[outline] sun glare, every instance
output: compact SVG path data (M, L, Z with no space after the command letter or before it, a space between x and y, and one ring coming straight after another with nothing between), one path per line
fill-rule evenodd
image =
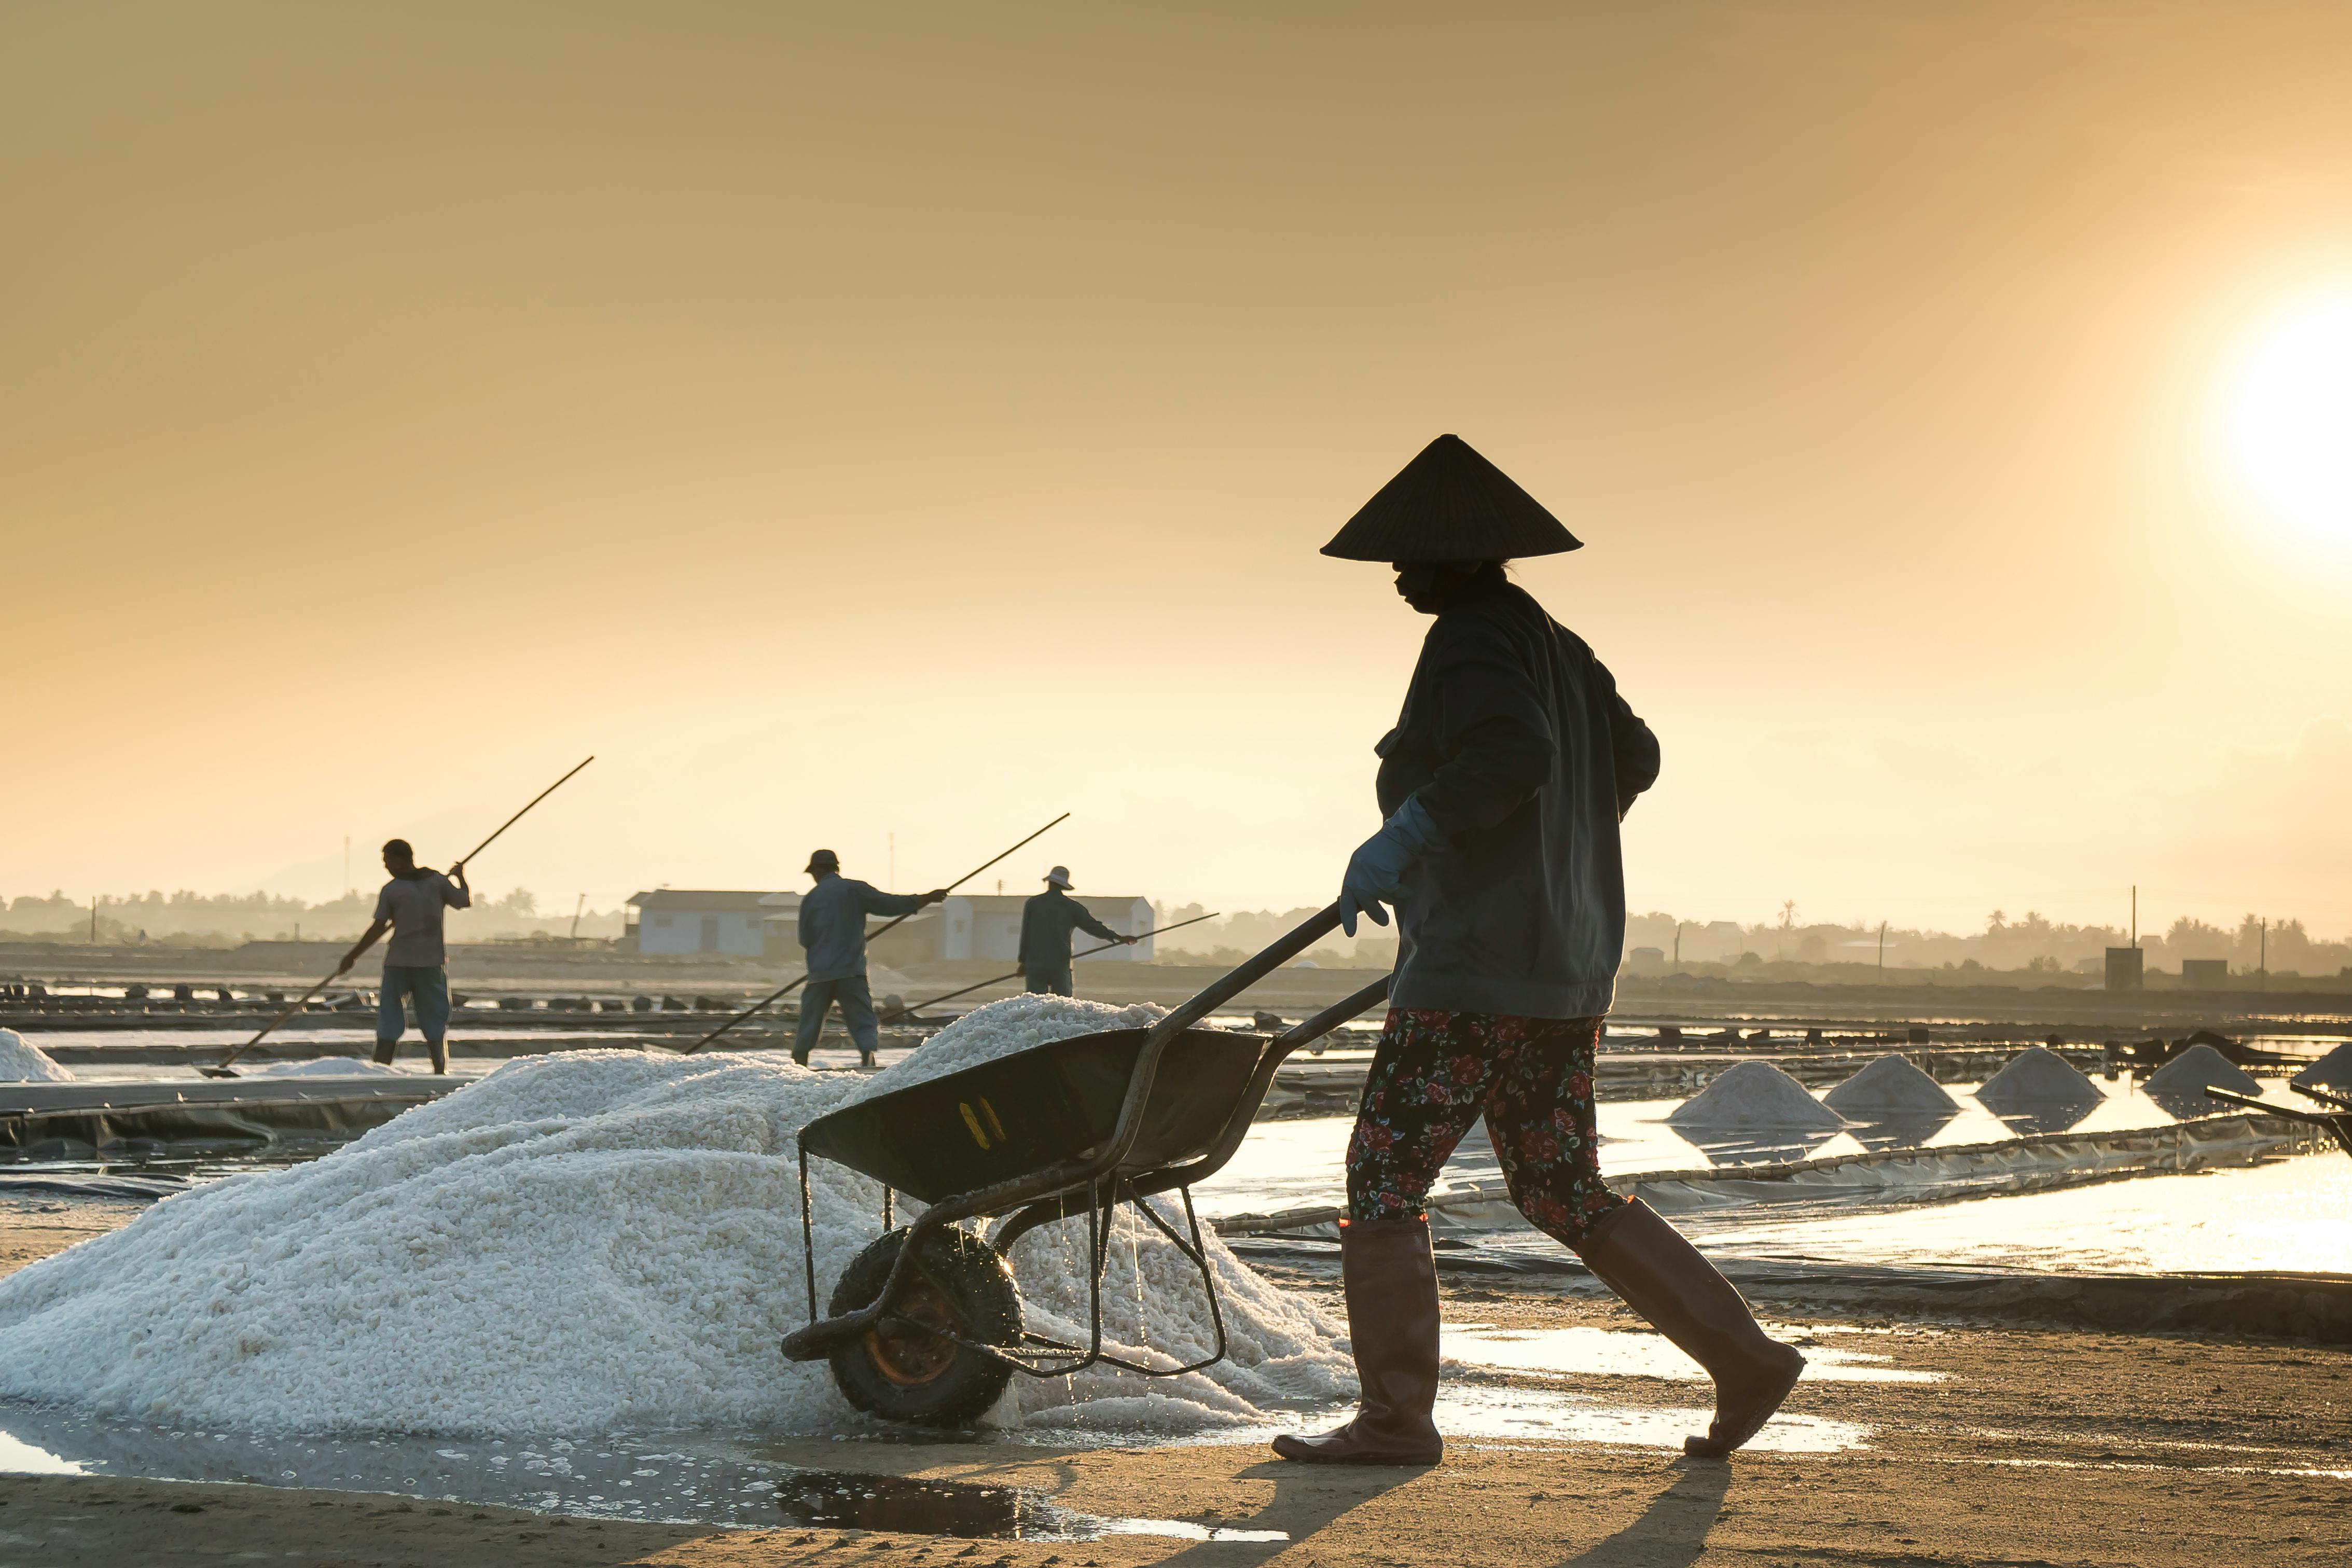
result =
M2256 490L2273 507L2300 524L2352 539L2352 298L2302 313L2280 326L2254 354L2240 390L2235 416L2236 450Z

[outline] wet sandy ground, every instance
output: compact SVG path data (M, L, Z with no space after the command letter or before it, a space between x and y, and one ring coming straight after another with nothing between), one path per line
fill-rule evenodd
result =
M1489 1367L1452 1374L1447 1406L1458 1431L1444 1466L1426 1471L1323 1469L1273 1463L1256 1443L1110 1449L833 1440L785 1445L777 1457L815 1468L1021 1486L1082 1515L1176 1521L1201 1530L1281 1533L1281 1541L1111 1535L1090 1541L963 1540L922 1532L784 1527L745 1531L563 1518L373 1494L57 1476L0 1477L0 1563L15 1565L259 1562L301 1564L921 1564L925 1568L1118 1568L1148 1563L1345 1568L1415 1564L2059 1564L2340 1563L2352 1560L2352 1353L2272 1343L1878 1319L1789 1302L1759 1303L1778 1332L1808 1341L1832 1375L1803 1384L1790 1403L1796 1451L1746 1452L1728 1462L1688 1461L1661 1444L1696 1414L1702 1395L1615 1306L1516 1281L1448 1289L1448 1322L1477 1325L1456 1346L1486 1345L1479 1359L1544 1363L1546 1344L1580 1346L1570 1369ZM70 1211L0 1213L0 1272L113 1219L77 1203ZM1618 1438L1585 1442L1507 1432L1511 1410L1584 1408ZM1328 1280L1301 1272L1289 1283L1328 1291Z

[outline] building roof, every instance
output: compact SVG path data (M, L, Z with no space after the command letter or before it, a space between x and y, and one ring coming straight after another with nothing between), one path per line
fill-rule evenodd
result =
M643 909L672 911L684 909L702 912L721 911L761 912L763 901L771 895L756 891L662 889L636 893L625 902Z

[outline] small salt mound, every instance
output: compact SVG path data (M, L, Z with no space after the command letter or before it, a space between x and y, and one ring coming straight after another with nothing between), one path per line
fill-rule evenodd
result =
M851 1417L823 1364L786 1363L777 1341L805 1320L795 1134L853 1091L852 1075L809 1071L772 1057L583 1051L515 1061L310 1164L236 1176L161 1201L132 1223L0 1279L0 1396L80 1406L138 1421L282 1432L370 1431L471 1434L688 1427L806 1433ZM1015 1377L1017 1408L1056 1422L1149 1417L1160 1430L1259 1420L1276 1400L1342 1397L1353 1388L1335 1324L1252 1271L1211 1237L1234 1358L1199 1375L1151 1385L1109 1374L1045 1383ZM1202 1343L1207 1311L1171 1248L1129 1219L1112 1250L1107 1337L1159 1351ZM1078 1339L1084 1245L1066 1222L1024 1239L1013 1259L1034 1330ZM820 1296L879 1231L879 1188L827 1161L812 1169Z
M850 1099L856 1101L908 1087L1052 1041L1098 1031L1147 1028L1165 1017L1168 1010L1147 1003L1122 1008L1091 1000L1031 993L1002 999L975 1009L945 1028L905 1059L866 1079Z
M1959 1104L1943 1087L1902 1055L1891 1052L1878 1058L1822 1096L1825 1104L1843 1116L1854 1119L1874 1119L1957 1113Z
M72 1082L74 1075L14 1030L0 1028L0 1082Z
M2251 1095L2260 1095L2261 1083L2210 1046L2198 1043L2179 1053L2145 1081L2141 1088L2152 1094L2196 1094L2209 1087L2219 1087Z
M1733 1066L1665 1119L1677 1129L1743 1130L1834 1130L1843 1126L1843 1118L1814 1098L1800 1082L1781 1070L1763 1061L1745 1061Z
M394 1066L347 1057L340 1057L299 1061L276 1062L252 1070L247 1077L296 1077L408 1076Z
M1997 1113L2011 1111L2020 1113L2056 1106L2090 1104L2103 1098L2097 1087L2060 1056L2043 1047L2032 1047L2013 1059L1976 1092L1978 1102Z
M2289 1082L2295 1087L2316 1087L2331 1091L2340 1095L2352 1095L2352 1041L2336 1048L2296 1074Z

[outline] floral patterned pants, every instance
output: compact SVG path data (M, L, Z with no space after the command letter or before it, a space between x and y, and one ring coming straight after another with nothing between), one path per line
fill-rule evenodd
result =
M1600 1174L1592 1099L1592 1070L1602 1019L1549 1019L1492 1014L1391 1009L1371 1067L1346 1158L1349 1217L1357 1220L1421 1217L1429 1188L1458 1143L1483 1112L1513 1201L1533 1225L1571 1247L1580 1244L1591 1224L1625 1202L1604 1186Z

